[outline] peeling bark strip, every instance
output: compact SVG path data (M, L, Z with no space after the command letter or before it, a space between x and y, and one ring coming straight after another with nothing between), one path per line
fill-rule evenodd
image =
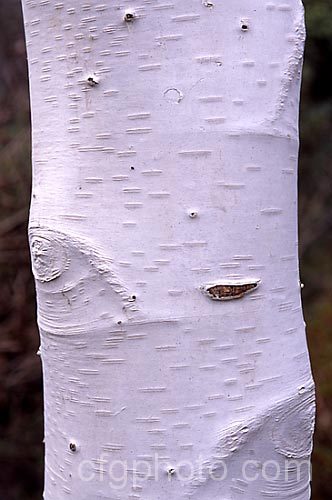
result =
M201 289L203 293L213 300L220 301L224 301L242 298L244 295L254 291L259 286L259 280L252 282L241 283L234 281L228 281L218 282L211 284L203 285Z
M22 0L28 53L32 117L33 187L29 229L32 266L36 284L45 401L45 500L212 500L219 499L264 500L268 498L308 500L310 493L310 470L303 463L311 453L314 415L314 394L301 307L297 250L297 178L299 93L304 39L303 7L300 0L136 0L132 3L115 0Z

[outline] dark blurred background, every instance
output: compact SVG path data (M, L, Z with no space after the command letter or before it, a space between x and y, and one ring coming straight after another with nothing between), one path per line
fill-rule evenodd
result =
M0 274L0 500L39 500L42 496L43 470L43 446L42 389L40 360L36 354L39 344L36 325L34 287L31 275L27 242L27 224L31 177L28 85L23 25L19 0L0 0ZM314 374L317 385L318 412L313 461L313 500L332 499L332 230L332 0L305 0L308 38L306 47L301 116L300 195L300 251L302 280L305 284L303 296L309 343Z

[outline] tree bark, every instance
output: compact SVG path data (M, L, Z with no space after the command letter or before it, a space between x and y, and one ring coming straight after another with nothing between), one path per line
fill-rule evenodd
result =
M157 0L126 2L23 0L29 67L32 118L33 184L29 231L33 269L36 282L45 399L45 499L192 499L211 500L284 498L303 500L310 497L310 460L314 415L314 392L302 313L297 244L297 181L299 92L305 34L302 3L298 0L275 1L247 0L161 2Z

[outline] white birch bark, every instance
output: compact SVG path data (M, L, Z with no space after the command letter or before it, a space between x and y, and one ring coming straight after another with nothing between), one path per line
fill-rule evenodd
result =
M301 0L229 0L165 2L161 0L114 1L86 0L23 0L31 90L33 158L33 189L30 222L30 241L37 292L45 402L45 500L80 499L250 499L282 498L304 500L310 497L308 462L310 456L314 414L314 393L301 306L297 250L297 180L299 91L305 33Z

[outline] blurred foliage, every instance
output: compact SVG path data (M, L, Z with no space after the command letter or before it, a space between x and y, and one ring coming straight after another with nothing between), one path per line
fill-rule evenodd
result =
M330 168L332 155L332 73L331 69L332 47L332 7L331 0L307 0L305 4L306 8L307 36L303 81L301 115L301 133L300 178L299 182L300 194L300 254L302 258L302 273L308 286L305 295L321 293L332 293L332 282L330 278L332 271L332 260L328 254L331 247L332 209L332 177ZM317 267L317 261L319 261L319 273Z
M42 496L43 468L43 444L42 390L40 361L36 354L39 344L35 318L34 286L31 275L26 231L30 192L31 172L28 85L23 25L19 0L0 0L0 66L1 70L0 87L0 287L0 500L39 500Z
M0 66L2 70L0 85L0 278L1 285L0 302L0 500L39 500L42 495L43 466L42 427L42 392L40 363L36 353L39 344L35 320L34 288L30 268L26 233L30 188L30 145L28 88L23 29L19 0L0 0ZM299 184L300 246L302 280L305 284L303 299L308 331L308 338L317 390L318 413L313 460L313 500L324 500L332 498L332 368L332 116L332 0L306 0L307 40L302 91L300 176Z
M308 339L314 375L317 386L317 422L313 460L313 500L324 500L332 497L332 486L330 480L332 476L332 251L332 107L332 0L305 0L306 9L307 39L303 80L301 115L301 141L299 181L300 202L299 204L301 273L304 284L304 310L307 323Z

